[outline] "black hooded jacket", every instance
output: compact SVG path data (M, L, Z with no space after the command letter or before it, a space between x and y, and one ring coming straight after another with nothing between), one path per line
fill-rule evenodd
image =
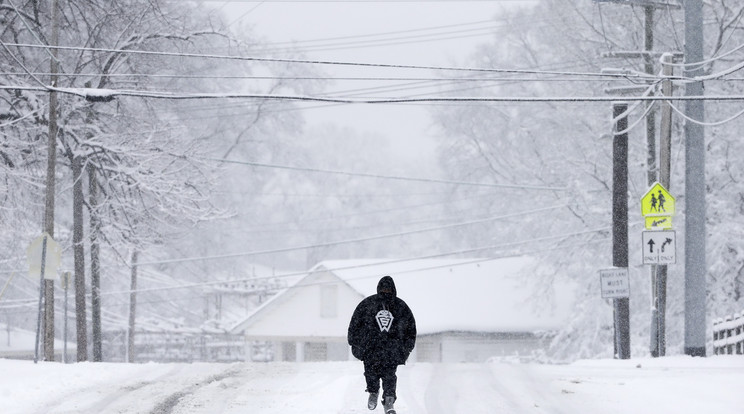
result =
M414 317L408 305L401 299L397 297L397 293L393 279L389 276L385 276L378 282L377 293L362 300L356 308L351 319L348 330L348 342L352 349L352 354L362 361L396 365L404 364L414 347L416 338L416 326Z

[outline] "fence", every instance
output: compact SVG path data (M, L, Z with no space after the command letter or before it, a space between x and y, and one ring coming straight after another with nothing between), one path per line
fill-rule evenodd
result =
M740 355L744 354L744 312L740 312L726 317L717 319L713 321L713 330L714 342L713 340L714 352L716 355L725 354L736 354Z
M135 353L131 361L144 362L152 361L159 362L230 362L245 361L246 342L243 336L224 333L192 332L170 332L136 331L135 336ZM108 362L122 362L126 359L126 331L105 331L104 336L104 360Z

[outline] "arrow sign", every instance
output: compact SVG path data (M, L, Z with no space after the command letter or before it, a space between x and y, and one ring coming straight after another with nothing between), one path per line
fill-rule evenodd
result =
M676 263L676 235L675 231L668 230L666 231L644 231L642 234L643 260L643 264L671 264Z
M672 228L672 216L648 216L644 218L645 224L645 228L648 230L667 230Z

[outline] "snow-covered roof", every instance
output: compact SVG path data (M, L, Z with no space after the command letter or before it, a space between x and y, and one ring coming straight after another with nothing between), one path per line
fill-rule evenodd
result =
M536 306L544 303L547 299L535 297L535 280L529 272L534 259L524 257L493 259L433 259L411 260L372 259L366 260L335 260L323 261L311 269L310 274L327 271L343 281L359 294L360 298L375 294L378 281L383 275L391 275L395 281L399 297L407 303L414 313L419 334L453 331L493 332L529 332L559 329L567 320L573 293L570 285L553 286L555 306ZM255 312L269 305L285 293L281 292ZM536 307L550 310L540 313L536 312Z
M406 302L412 310L416 319L418 331L422 334L449 331L500 332L521 332L559 329L567 320L573 295L570 285L553 286L555 303L552 311L541 313L535 311L536 306L548 299L535 298L535 280L529 272L534 259L526 257L493 259L432 259L401 261L380 260L336 261L325 261L316 266L330 270L364 296L374 294L380 277L390 274L395 280L398 296Z

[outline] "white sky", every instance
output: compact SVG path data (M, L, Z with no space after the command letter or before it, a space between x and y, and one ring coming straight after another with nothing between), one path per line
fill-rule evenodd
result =
M295 42L299 46L314 46L331 43L344 45L318 50L304 49L308 59L356 62L415 65L454 66L460 64L464 58L474 52L475 46L489 40L486 21L498 14L499 8L523 4L525 0L503 1L435 1L403 2L394 1L342 1L318 2L314 1L212 2L215 7L223 11L231 24L252 26L255 33L270 42ZM310 126L331 122L337 125L349 127L363 134L379 134L388 138L399 153L407 153L416 158L433 157L432 133L426 105L345 105L306 110L303 115ZM347 68L326 66L322 69L332 76L397 76L432 76L433 72L425 71ZM378 82L337 82L329 91L344 91L392 84ZM431 89L410 89L412 90L378 92L377 97L394 95L430 93ZM307 41L340 37L336 40L320 43ZM371 47L369 42L387 39L384 44ZM367 36L374 34L387 34L384 36ZM433 31L419 29L439 28Z

